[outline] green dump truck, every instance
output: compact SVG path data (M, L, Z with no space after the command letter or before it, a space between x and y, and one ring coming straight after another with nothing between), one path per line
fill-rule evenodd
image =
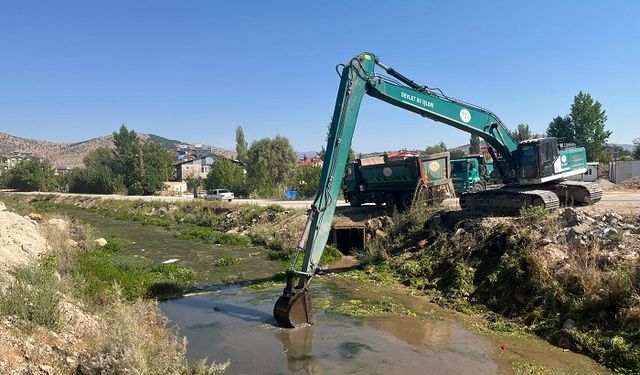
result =
M389 207L395 207L401 210L410 207L415 198L431 203L440 203L444 198L453 197L453 188L450 178L450 156L448 152L423 156L415 156L393 160L389 160L388 156L383 156L358 159L346 166L343 188L345 200L355 207L359 206L365 203L385 204Z
M464 158L451 160L451 177L456 196L460 196L463 192L476 192L486 190L490 174L493 170L493 163L487 162L482 155L470 155Z

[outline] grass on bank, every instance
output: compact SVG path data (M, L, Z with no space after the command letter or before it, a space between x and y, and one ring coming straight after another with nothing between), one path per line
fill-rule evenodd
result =
M16 269L13 273L13 279L5 290L0 291L0 315L14 317L29 331L38 326L43 326L55 331L60 327L60 304L61 298L59 282L55 274L55 265L51 258L43 258L40 262Z

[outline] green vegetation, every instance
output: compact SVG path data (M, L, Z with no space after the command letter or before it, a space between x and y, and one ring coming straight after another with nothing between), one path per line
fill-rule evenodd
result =
M530 139L532 138L532 134L530 130L529 125L525 124L519 124L516 129L516 130L511 132L511 134L513 138L516 142L519 142Z
M460 221L455 212L437 214L410 212L393 218L386 229L388 237L373 244L374 248L360 256L368 264L365 271L353 271L348 276L391 281L396 278L402 283L430 296L431 300L466 313L481 313L487 317L486 327L496 331L513 333L532 332L550 341L589 355L608 367L620 373L634 373L640 365L640 263L635 261L602 264L595 259L596 245L573 245L567 265L560 273L549 266L548 256L540 252L540 241L545 234L558 232L557 217L535 208L521 210L521 217L514 221L494 220L491 226L481 226L473 219ZM617 246L616 242L605 244L600 246ZM566 326L568 320L575 322Z
M565 142L576 143L578 146L585 147L589 161L597 161L601 158L607 140L612 132L604 129L607 118L606 114L601 105L598 101L593 99L589 93L579 92L574 98L573 104L571 105L570 114L564 117L559 116L553 119L547 130L547 135L553 137L563 138Z
M520 216L526 223L535 225L540 223L548 216L549 212L542 207L538 206L531 206L529 207L520 209L519 214Z
M287 185L298 189L298 198L306 199L315 197L320 181L322 167L318 166L305 166L295 168L291 171L287 179Z
M60 179L54 174L54 170L49 162L36 159L28 159L21 161L7 172L3 179L3 183L7 188L14 189L21 191L54 191L59 190L61 183Z
M469 154L479 154L481 150L480 149L480 140L479 136L475 135L471 135L470 138Z
M217 267L224 267L238 264L239 263L239 259L235 257L227 255L224 256L218 259L213 262L213 265Z
M122 193L126 192L126 187L122 175L117 173L118 165L118 160L113 150L106 147L100 147L90 152L83 160L85 168L74 168L67 177L69 192L76 193L87 193L110 194Z
M218 188L226 188L238 195L245 195L246 187L244 171L242 167L228 159L222 158L217 158L204 181L204 185L205 189L210 190Z
M85 168L75 168L66 178L69 191L76 193L86 193L109 194L121 193L150 195L162 190L164 181L168 181L173 174L172 155L162 144L150 140L142 141L134 131L128 129L123 124L118 131L113 133L115 150L104 147L94 150L85 157L83 161Z
M291 265L295 257L295 253L289 250L278 247L271 247L267 255L269 260L278 261L282 261L286 263L287 267ZM341 259L343 255L338 249L332 246L327 245L320 259L320 263L324 265L334 262ZM301 253L297 260L295 268L299 270L302 266L304 255L305 254Z
M198 227L182 231L176 234L176 237L180 239L198 239L210 243L229 245L250 245L252 241L250 237L235 233L225 233L213 230L213 229L201 227Z
M403 305L393 301L389 297L381 300L367 299L351 299L341 303L329 300L321 301L315 305L321 306L322 310L333 313L355 317L364 317L381 316L389 314L412 316L416 316L415 312Z
M14 316L29 330L39 325L55 330L59 329L60 319L60 305L61 296L59 290L59 283L55 275L55 259L45 258L41 262L34 265L18 268L13 274L14 278L5 291L0 291L0 315L7 316Z
M180 294L192 286L196 275L193 271L170 264L157 264L147 259L121 254L122 241L109 239L106 246L81 254L74 269L74 275L80 286L83 295L90 301L98 304L108 298L117 288L126 300L133 300L146 297L165 297Z
M247 177L250 191L255 191L260 197L280 197L283 192L287 174L296 163L297 157L287 138L281 136L277 136L273 139L265 138L252 142L247 154Z
M247 163L248 159L248 145L246 141L243 129L240 125L236 129L236 146L237 160L243 163Z

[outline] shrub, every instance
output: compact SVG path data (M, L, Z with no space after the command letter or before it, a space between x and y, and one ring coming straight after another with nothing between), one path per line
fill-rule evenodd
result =
M122 302L120 298L116 298L114 304L103 311L104 323L99 326L92 326L86 334L86 339L89 343L89 348L80 358L76 373L83 374L101 374L105 373L114 374L123 373L146 374L197 374L210 375L223 373L230 363L206 365L203 361L190 368L185 359L186 349L186 340L180 338L175 331L166 328L167 321L159 312L156 303L140 300L130 304Z
M0 292L0 314L16 316L29 329L36 325L44 326L54 330L58 329L60 318L59 304L61 299L58 289L58 283L55 273L55 258L47 258L47 260L38 264L17 269L14 273L14 280L5 291Z
M217 267L224 267L237 264L239 263L239 259L235 257L227 255L226 255L221 258L218 259L213 262L213 265Z
M235 233L225 233L213 230L214 229L198 227L176 233L176 237L180 239L198 239L210 243L229 245L251 245L251 240L249 237Z

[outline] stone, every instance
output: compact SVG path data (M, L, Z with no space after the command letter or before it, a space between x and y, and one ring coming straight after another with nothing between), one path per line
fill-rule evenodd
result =
M66 242L67 245L71 247L77 247L78 245L78 244L75 240L71 239L67 239Z
M375 232L376 237L382 238L386 238L387 234L387 233L379 229L378 228Z
M44 218L40 214L36 213L31 213L27 215L27 219L28 218L38 223L42 223L44 222Z
M99 246L105 246L107 244L107 240L103 238L99 238L95 240L94 239L94 243Z
M572 330L576 329L576 325L575 321L571 319L567 319L563 324L563 329L568 330Z
M6 209L6 207L4 203L2 202L0 202L0 211L5 211Z

